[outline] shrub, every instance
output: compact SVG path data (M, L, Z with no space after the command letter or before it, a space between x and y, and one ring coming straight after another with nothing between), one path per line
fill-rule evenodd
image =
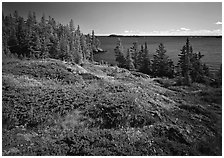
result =
M7 126L14 126L20 124L35 127L44 122L50 122L54 118L58 116L62 116L72 110L77 108L82 105L83 98L78 93L78 89L66 87L67 88L60 87L56 88L44 87L33 88L27 87L22 87L22 88L14 86L8 82L3 80L3 93L2 100L3 120L3 124ZM79 101L76 99L79 98Z
M177 82L172 79L164 78L157 78L153 80L157 82L160 84L162 84L160 85L166 88L171 87L169 86L173 86L177 84Z
M42 60L39 60L35 61L21 61L9 62L8 61L7 66L4 67L3 72L4 73L10 73L14 75L27 75L36 78L41 78L52 79L60 81L63 83L74 83L82 81L82 79L80 76L73 73L69 71L63 63L59 61L53 60L46 60L40 61Z

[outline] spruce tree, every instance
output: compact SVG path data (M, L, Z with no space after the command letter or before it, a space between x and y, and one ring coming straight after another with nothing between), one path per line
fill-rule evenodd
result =
M69 28L71 32L75 31L75 29L73 19L71 19L69 23Z
M91 43L93 52L98 52L100 45L101 44L99 40L95 35L94 29L93 31L92 29Z
M3 13L2 34L4 40L2 44L3 46L3 51L7 54L11 53L16 54L20 57L43 58L49 57L69 61L76 62L79 64L83 63L84 60L88 60L93 61L93 52L99 50L100 42L95 35L93 30L91 36L82 34L79 25L76 30L72 19L67 25L57 24L53 18L49 16L49 20L46 20L45 15L43 15L39 23L36 19L35 11L34 13L29 12L27 19L23 19L20 15L19 17L17 10L12 16L11 14L6 17Z
M3 54L9 57L10 55L11 57L11 53L9 47L7 43L7 39L4 35L2 38L3 39L2 42L2 50Z
M200 53L192 53L192 55L190 61L192 66L191 68L190 75L192 79L192 82L202 82L204 79L205 74L203 68L204 67L204 69L206 65L204 66L203 67L203 65L200 60L202 60L200 59L204 56L200 54L202 53L198 52Z
M115 55L115 59L116 58L115 60L118 62L118 66L124 68L125 68L126 64L126 61L124 56L123 47L121 41L121 40L119 37L117 43L115 50L114 48Z
M127 50L126 63L126 68L129 70L135 70L135 69L133 61L131 49L129 49Z
M19 51L20 49L20 54L24 55L22 56L25 57L30 57L29 44L30 37L29 37L30 35L27 30L26 27L26 25L23 18L21 17L19 17L18 22L17 33L16 33L18 41Z
M29 32L32 32L32 28L34 27L35 21L33 16L31 12L29 10L27 21L26 22Z
M49 56L49 50L48 45L49 41L48 40L50 39L47 39L43 38L41 42L41 58L48 58Z
M59 50L58 59L65 61L64 60L66 59L67 49L67 42L65 38L63 36L59 41Z
M131 48L132 53L133 51L132 59L133 57L133 61L135 68L138 68L139 67L138 62L138 57L139 51L138 46L138 42L136 42L138 41L134 42L132 47Z
M70 31L67 38L68 38L67 41L69 49L69 53L68 51L70 58L68 60L72 62L75 62L77 57L76 52L75 43L76 35L76 31L74 31L74 27L72 23L74 22L71 20L70 23L69 29Z
M79 25L77 29L75 32L75 39L73 40L75 40L74 44L76 56L76 60L75 60L77 64L82 64L83 62L83 56L82 52L83 54L81 46L80 37L81 34L79 28L80 30Z
M94 60L90 57L93 57L91 56L93 52L92 49L91 39L91 35L89 34L87 34L86 37L86 47L87 45L86 51L86 55L85 55L87 60L92 61Z
M143 73L148 74L148 75L151 74L151 62L149 56L149 51L147 47L147 43L145 41L145 46L143 47L142 45L141 54L139 57L139 61L140 67L139 71Z
M153 60L152 69L154 77L173 77L174 72L174 68L172 60L166 55L166 51L164 46L161 42L160 45L159 44L157 51L156 49L156 54L154 55Z
M177 56L179 56L179 60L178 64L181 70L181 73L184 78L184 83L187 85L191 85L192 80L190 74L190 73L192 66L190 60L192 56L193 51L192 46L191 46L188 38L187 37L186 43L181 50L181 53Z
M34 13L33 11L33 20L34 24L37 24L36 15L35 11Z
M15 17L15 22L18 23L19 19L19 15L17 10L16 9L13 15L14 19Z
M95 34L93 29L92 31L91 42L91 46L90 59L93 63L94 59L94 52L98 51L97 50L96 45L96 39Z
M60 43L58 38L55 34L53 37L54 37L53 40L52 44L53 42L53 44L49 51L49 53L51 58L59 59L60 49Z
M197 82L202 83L207 82L204 80L210 76L209 69L206 65L201 62L201 58L205 55L202 55L199 51L198 53L194 53L191 45L190 44L188 37L185 46L184 44L182 51L181 49L180 57L178 65L180 66L181 71L181 75L184 77L186 86L191 84L191 82Z
M29 43L29 50L31 55L29 55L33 58L39 58L41 55L41 42L39 36L36 32L32 32L31 36L30 37L28 45Z
M81 41L80 45L81 43L81 48L83 56L83 61L86 62L88 54L89 54L88 46L86 41L86 37L83 33L80 38L80 43Z

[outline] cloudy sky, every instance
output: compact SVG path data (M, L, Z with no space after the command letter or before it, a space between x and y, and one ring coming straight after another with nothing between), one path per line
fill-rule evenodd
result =
M35 11L39 20L43 13L44 13L46 17L51 16L55 18L57 22L67 24L73 18L75 25L80 25L81 29L84 33L90 33L93 29L97 35L121 34L126 35L221 35L222 31L222 6L221 2L169 2L138 2L140 3L132 2L97 2L93 3L87 2L72 2L68 3L61 2L39 3L11 2L2 3L2 8L5 15L12 13L16 10L18 11L20 15L26 18L29 11Z

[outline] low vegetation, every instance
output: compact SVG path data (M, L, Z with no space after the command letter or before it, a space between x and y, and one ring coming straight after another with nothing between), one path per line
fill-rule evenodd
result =
M3 60L2 83L2 119L3 123L2 138L3 155L75 155L96 156L115 155L119 156L134 155L221 155L222 140L221 125L221 89L194 83L191 87L183 86L176 86L175 80L167 79L155 79L139 72L133 72L117 67L109 67L105 65L94 65L90 63L86 63L81 66L67 62L53 59L35 60L23 60L7 58ZM212 97L211 94L216 94L216 98Z

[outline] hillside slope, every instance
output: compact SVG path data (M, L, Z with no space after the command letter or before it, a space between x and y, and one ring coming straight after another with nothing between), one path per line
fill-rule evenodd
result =
M112 155L213 155L221 155L222 137L221 128L221 89L216 89L197 84L195 84L191 87L168 85L161 85L147 75L118 68L101 65L86 64L81 67L73 64L51 59L41 60L15 60L12 59L3 61L2 80L2 90L3 150L3 155Z

